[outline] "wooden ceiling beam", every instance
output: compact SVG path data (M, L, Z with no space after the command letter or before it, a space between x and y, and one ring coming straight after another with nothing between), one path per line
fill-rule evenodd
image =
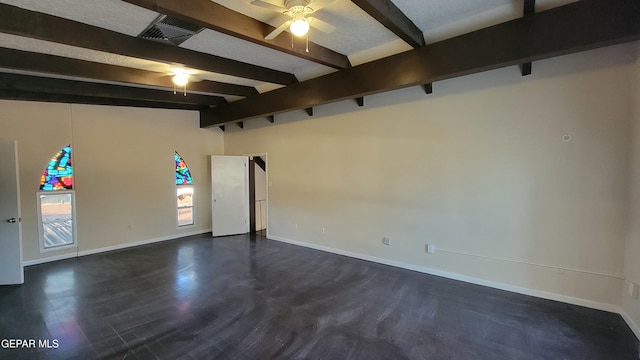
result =
M421 47L425 45L424 37L422 32L396 5L390 0L351 0L355 4L410 45L415 48Z
M640 0L583 0L507 22L375 61L244 99L201 112L201 126L205 127L290 111L397 89L409 87L543 59L633 41L640 39Z
M127 56L172 64L181 64L189 68L279 84L287 85L298 82L294 75L284 72L204 53L125 35L120 33L74 21L5 4L0 4L0 32L47 41Z
M532 74L532 62L527 62L520 64L520 69L522 77L523 76L527 76Z
M263 38L276 28L255 19L227 8L210 0L123 0L123 1L164 14L219 32L279 51L330 67L338 69L343 69L351 67L349 60L346 56L309 41L308 52L306 48L306 38L294 37L294 46L292 47L292 35L285 31L271 41Z
M170 103L194 105L200 107L214 106L226 103L226 101L223 97L194 94L188 94L185 97L182 92L175 93L171 91L140 88L136 87L79 81L18 74L0 73L0 90L14 91L51 93L67 95L97 97L102 98L125 99L137 101Z
M534 14L535 12L535 8L536 0L524 0L523 9L523 16L530 16ZM520 63L520 67L522 76L527 76L532 74L532 62L526 62L521 64Z
M159 102L157 101L148 101L125 99L99 97L80 95L75 95L61 94L42 92L34 92L14 90L6 90L0 89L0 99L6 100L27 101L49 102L62 103L101 105L153 108L189 110L201 110L200 105Z
M152 86L170 89L174 86L170 76L166 74L155 72L87 61L51 55L4 48L0 48L0 68L41 73L61 75L80 78L114 82ZM188 83L188 90L209 93L243 96L245 97L255 95L259 93L254 87L205 80Z
M535 8L536 0L524 0L524 8L523 12L524 16L526 16L533 15L535 12Z

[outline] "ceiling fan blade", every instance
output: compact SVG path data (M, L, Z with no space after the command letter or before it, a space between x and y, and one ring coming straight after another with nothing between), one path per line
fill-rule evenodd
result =
M271 40L275 38L281 33L288 28L292 21L290 20L285 22L270 33L266 36L265 35L265 40Z
M310 26L315 28L323 32L327 33L331 33L335 31L336 27L328 23L313 17L307 17Z
M255 0L251 2L251 4L256 6L261 7L275 11L280 12L286 12L287 10L286 8L282 7L269 3L265 1L257 0Z
M329 5L334 2L336 1L334 0L313 0L309 5L314 11L314 12L319 10L324 7Z

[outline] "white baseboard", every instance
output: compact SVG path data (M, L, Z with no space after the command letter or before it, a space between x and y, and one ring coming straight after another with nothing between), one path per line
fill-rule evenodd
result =
M64 254L42 258L31 260L23 261L23 266L28 266L40 264L50 262L62 260L71 258L75 258L77 256L75 251L72 253Z
M637 338L640 339L640 327L635 322L626 312L624 309L620 309L620 314L631 329Z
M488 280L431 268L416 265L352 252L289 239L273 235L270 235L269 239L332 253L359 259L383 264L437 276L498 289L522 294L566 303L610 312L617 313L621 313L621 308L616 305L605 303L554 293L522 287Z
M171 240L179 239L185 237L211 232L213 229L205 229L203 230L199 230L155 238L133 242L104 247L65 254L31 260L23 261L23 266L30 266L55 261L106 252L154 243Z

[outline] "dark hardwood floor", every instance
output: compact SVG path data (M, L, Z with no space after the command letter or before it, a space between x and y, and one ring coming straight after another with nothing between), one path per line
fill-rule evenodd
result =
M58 341L58 348L0 349L1 359L313 359L581 359L638 359L638 341L619 315L497 290L276 242L260 237L238 236L212 239L209 234L135 248L28 267L23 286L0 287L0 339L26 339Z

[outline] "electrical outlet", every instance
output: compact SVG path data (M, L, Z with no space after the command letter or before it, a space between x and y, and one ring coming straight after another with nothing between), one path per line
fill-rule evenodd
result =
M387 237L383 237L382 242L385 245L389 246L390 244L390 239Z
M325 234L325 229L323 226L321 229L322 234Z
M629 296L634 299L638 299L639 295L639 285L635 283L629 282L628 288Z
M436 250L436 248L434 244L427 244L426 249L427 253L431 254L435 254Z

